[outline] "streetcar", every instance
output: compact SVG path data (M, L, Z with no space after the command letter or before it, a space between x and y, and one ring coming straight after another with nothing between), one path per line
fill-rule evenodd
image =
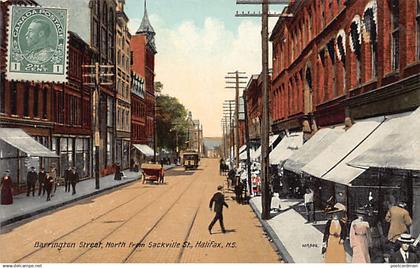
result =
M197 169L199 165L200 158L198 153L194 151L188 151L183 153L183 165L185 169L185 170L192 169Z

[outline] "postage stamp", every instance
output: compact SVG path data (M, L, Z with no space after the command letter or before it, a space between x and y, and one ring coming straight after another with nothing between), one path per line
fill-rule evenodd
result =
M7 66L7 80L19 80L59 82L67 82L67 39L68 35L67 31L68 27L67 13L67 9L23 6L10 6L9 26Z

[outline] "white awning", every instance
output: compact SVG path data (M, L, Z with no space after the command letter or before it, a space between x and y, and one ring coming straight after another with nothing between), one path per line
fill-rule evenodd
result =
M280 142L271 152L269 156L270 164L271 164L275 165L280 164L287 160L292 154L302 146L303 142L303 133L301 132L297 132L295 133L291 133L287 136L284 136L282 140Z
M261 151L262 147L260 146L256 151L251 154L251 159L254 160L258 159L261 155ZM280 135L277 134L269 136L269 147L271 147L275 141L276 141L279 136Z
M239 148L239 152L240 154L245 151L247 147L245 143L244 145L243 145Z
M241 154L240 152L239 159L242 160L246 160L247 158L247 150L244 150ZM254 153L255 155L255 149L254 151L251 147L250 152L250 156L252 160L252 157L251 157Z
M345 164L356 157L363 154L374 145L381 141L395 129L400 127L400 124L404 122L408 113L386 117L379 117L363 120L356 123L346 132L342 135L319 155L301 170L313 176L338 183L349 186L351 182L367 170L365 168L353 167Z
M286 161L284 165L284 169L291 171L299 175L302 171L301 169L318 155L321 153L333 142L342 134L345 132L343 127L337 127L335 128L323 128L318 131L300 148L289 157Z
M367 167L390 168L412 170L420 170L420 108L419 108L409 116L405 118L404 123L401 123L401 127L395 127L392 132L381 141L373 146L363 154L349 161L348 165L367 168Z
M149 157L154 156L154 150L147 145L145 144L133 144L133 146L146 156Z
M17 128L0 128L0 139L12 146L27 154L29 158L30 157L37 157L56 158L60 157L57 154L38 142L36 140L21 129Z

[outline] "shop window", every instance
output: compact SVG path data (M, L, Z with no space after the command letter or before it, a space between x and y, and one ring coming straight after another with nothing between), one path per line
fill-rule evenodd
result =
M391 33L391 60L392 70L397 70L399 67L399 14L399 0L391 0L391 28L392 26Z
M108 130L107 134L106 153L106 165L111 165L112 163L113 145L113 135L112 130Z

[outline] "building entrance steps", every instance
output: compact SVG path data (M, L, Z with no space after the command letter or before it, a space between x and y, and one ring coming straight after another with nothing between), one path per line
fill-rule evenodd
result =
M46 194L43 196L38 196L38 190L35 191L35 196L26 196L26 193L13 196L13 205L0 205L0 226L4 226L15 222L35 216L41 213L49 211L66 205L91 196L99 194L103 192L138 180L142 176L141 172L133 172L128 170L123 170L125 177L121 180L114 180L114 173L100 178L100 189L96 190L95 187L95 178L80 181L76 186L76 194L72 196L72 192L65 192L64 186L60 185L52 197L50 201L46 202ZM167 170L173 168L175 165L165 165L163 169Z

